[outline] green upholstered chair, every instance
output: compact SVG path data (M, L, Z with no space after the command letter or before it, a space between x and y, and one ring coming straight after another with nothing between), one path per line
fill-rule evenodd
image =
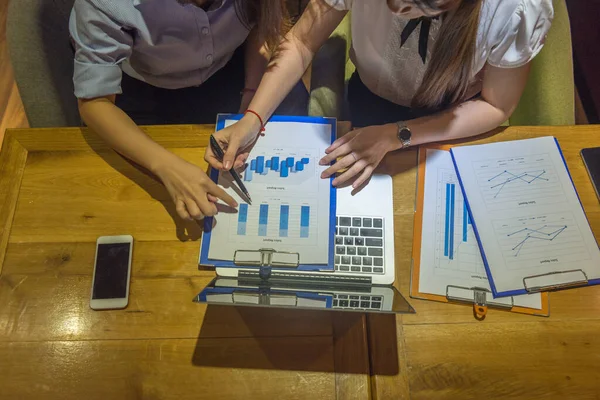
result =
M510 125L575 125L575 91L571 35L569 18L565 0L553 0L555 17L544 48L532 62L532 67L528 83L519 105L509 120Z
M574 98L574 83L570 25L565 0L554 0L555 18L544 48L534 60L528 84L518 107L508 122L512 125L571 125L575 124ZM348 119L347 108L344 92L347 83L354 70L354 66L348 57L351 39L350 15L348 14L316 56L313 65L309 111L311 115L320 115Z

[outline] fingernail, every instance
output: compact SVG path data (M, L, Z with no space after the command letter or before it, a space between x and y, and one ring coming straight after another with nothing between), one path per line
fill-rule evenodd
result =
M226 161L224 165L225 169L227 169L227 170L231 169L231 161Z

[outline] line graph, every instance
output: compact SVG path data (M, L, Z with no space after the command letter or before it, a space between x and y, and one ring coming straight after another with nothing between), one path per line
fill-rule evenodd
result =
M473 161L473 167L479 187L488 211L497 211L512 208L516 206L537 206L551 204L564 201L564 190L553 165L551 157L547 154L534 154L530 155Z
M517 174L504 170L504 171L489 179L488 182L494 183L500 181L502 183L493 184L490 189L499 189L494 196L495 199L499 195L504 187L512 183L521 181L530 184L538 180L548 181L548 179L542 177L546 172L546 170L528 172L524 172Z
M525 245L529 240L539 240L552 241L557 238L560 234L568 228L567 224L563 226L549 225L545 225L537 229L525 228L509 234L507 236L511 237L512 236L518 235L518 237L523 239L512 249L516 251L515 256L516 258ZM525 237L521 238L524 233ZM549 230L552 232L547 232Z
M558 259L560 262L573 263L590 258L580 231L571 212L560 212L558 213L504 219L493 221L493 227L502 255L507 267L511 269L535 268Z

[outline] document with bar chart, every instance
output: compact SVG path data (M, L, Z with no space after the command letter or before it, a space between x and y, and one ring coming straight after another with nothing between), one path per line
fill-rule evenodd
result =
M433 297L414 295L414 297L443 301L449 293L449 287L462 288L464 293L474 302L473 287L489 290L491 299L491 290L467 206L464 200L449 150L423 149L420 154L420 164L425 160L425 167L419 170L419 192L423 192L422 203L417 205L417 215L421 220L414 223L421 226L420 241L417 253L415 254L418 279L413 279L413 284L418 283L418 288L411 292L441 296L441 299ZM537 294L515 296L508 301L507 305L542 310L542 295Z
M320 175L327 167L319 165L319 160L335 137L335 120L326 118L302 117L275 117L271 119L267 125L265 135L259 139L249 156L246 167L240 175L253 200L251 205L247 203L228 172L212 176L222 187L240 203L237 213L220 213L209 226L205 227L201 255L201 264L223 267L233 267L233 257L236 250L256 250L269 248L277 251L296 253L300 255L301 270L333 270L333 244L335 229L335 199L335 191L329 179L321 179ZM234 123L238 116L220 116L216 129L221 129Z
M557 141L552 136L533 139L452 148L451 153L473 220L473 227L479 241L492 288L496 296L507 296L550 288L579 285L590 285L600 283L600 252L571 179Z

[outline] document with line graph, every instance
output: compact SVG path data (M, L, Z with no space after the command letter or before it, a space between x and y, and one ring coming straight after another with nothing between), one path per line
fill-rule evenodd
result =
M494 296L500 297L526 293L547 288L557 288L569 286L600 283L600 251L581 205L557 141L552 136L533 139L452 148L451 153L463 192L466 196L474 231L478 239Z
M333 270L336 192L329 179L321 179L320 174L328 167L319 165L319 160L336 136L336 120L331 118L274 116L267 125L265 133L251 150L246 166L240 176L253 199L252 204L248 203L228 172L212 171L211 177L239 202L238 213L221 212L213 219L206 219L199 264L220 267L235 267L234 258L235 250L252 251L272 249L278 252L298 253L300 258L299 270ZM218 115L217 131L236 122L242 116Z
M419 149L418 191L415 218L415 240L413 246L413 266L411 284L411 297L446 302L458 297L462 297L462 302L475 303L475 290L488 292L487 304L491 307L503 308L515 312L539 315L548 315L549 311L547 294L537 293L492 300L491 289L467 207L463 197L449 150L432 146Z

